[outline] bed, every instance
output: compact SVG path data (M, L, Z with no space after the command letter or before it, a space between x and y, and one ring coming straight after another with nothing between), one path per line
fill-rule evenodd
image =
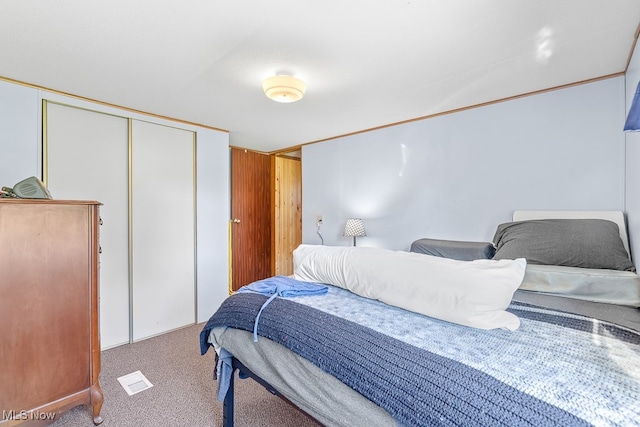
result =
M218 398L225 401L225 426L233 426L233 370L238 369L327 426L391 426L400 425L517 426L640 425L640 281L630 261L624 216L619 212L566 212L516 211L512 222L499 225L490 253L493 259L454 259L471 251L488 253L478 242L460 242L448 259L446 247L439 256L413 252L397 253L349 248L300 247L293 280L326 284L326 294L273 298L253 292L236 293L228 298L201 331L201 352L214 347L219 357L218 378L222 388ZM604 235L595 235L598 247L606 246L606 253L582 253L578 259L565 260L566 252L584 252L584 248L576 249L576 228L567 236L557 232L556 219L600 220ZM532 244L541 239L553 240L560 250L543 256L560 257L558 263L579 265L587 258L596 263L611 262L615 268L548 264L557 260L537 260L536 247L520 247L522 234ZM429 260L428 270L442 271L425 285L424 280L415 280L418 291L409 289L414 276L424 277L423 264ZM612 223L620 239L607 246ZM419 299L437 300L437 304L414 304ZM534 263L524 262L518 251L530 256ZM594 223L578 222L592 230ZM432 241L429 245L442 247L442 242ZM534 228L552 225L551 231ZM368 283L380 282L373 291ZM367 286L353 286L366 281Z

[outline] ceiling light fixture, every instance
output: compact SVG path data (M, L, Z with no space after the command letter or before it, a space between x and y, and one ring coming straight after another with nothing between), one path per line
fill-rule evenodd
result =
M283 103L290 103L300 100L304 95L306 88L306 83L299 79L288 75L277 75L263 79L263 89L266 96L275 101Z

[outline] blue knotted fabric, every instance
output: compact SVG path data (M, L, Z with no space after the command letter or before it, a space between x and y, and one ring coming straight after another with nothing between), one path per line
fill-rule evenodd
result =
M247 292L260 294L269 297L260 309L256 317L253 330L254 338L254 342L258 342L258 334L257 332L259 319L262 312L270 302L277 297L290 297L301 296L322 295L328 293L328 286L320 284L300 281L287 276L275 276L253 282L240 288L237 292Z

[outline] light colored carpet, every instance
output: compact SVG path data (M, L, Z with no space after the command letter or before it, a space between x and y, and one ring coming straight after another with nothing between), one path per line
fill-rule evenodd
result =
M217 384L212 378L214 366L214 353L212 349L203 357L199 351L199 334L204 324L198 324L142 341L103 351L100 381L104 395L102 413L104 427L222 426L222 403L216 400ZM235 401L235 426L240 427L316 427L320 424L281 399L271 394L252 379L236 380ZM87 406L79 406L62 415L52 426L57 427L86 427L94 425ZM154 386L130 397L116 378L139 370Z

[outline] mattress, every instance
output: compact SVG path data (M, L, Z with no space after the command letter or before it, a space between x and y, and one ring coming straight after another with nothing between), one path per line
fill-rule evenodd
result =
M215 328L211 334L211 342L226 349L253 372L268 383L287 399L308 414L326 426L383 427L397 425L391 416L381 408L312 363L281 345L265 338L261 338L254 344L252 332L231 328Z

